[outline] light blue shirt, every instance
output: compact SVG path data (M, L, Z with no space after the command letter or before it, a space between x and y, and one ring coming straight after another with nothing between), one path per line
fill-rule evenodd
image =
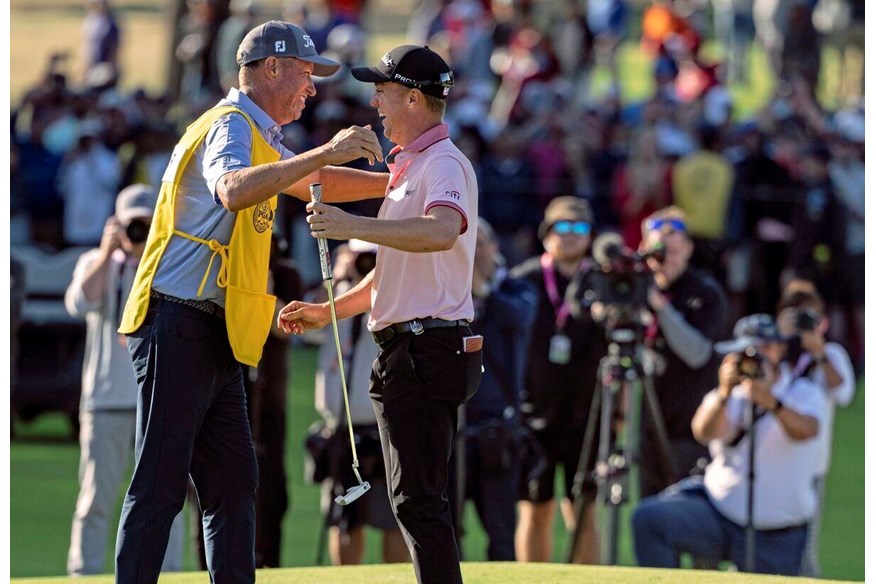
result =
M214 122L205 139L195 152L181 177L176 203L175 228L183 232L207 240L215 239L223 244L229 243L236 215L223 207L216 193L216 185L221 177L230 172L250 167L252 158L252 133L250 125L244 117L231 112ZM197 292L213 252L206 246L179 236L173 236L167 246L153 280L153 289L162 293L184 299L209 300L224 307L225 291L217 285L216 280L221 263L218 254L213 262L202 295L198 297ZM217 106L236 106L250 116L267 142L280 153L282 161L295 155L280 143L282 136L281 127L251 99L233 87ZM176 169L171 161L163 180L171 180Z

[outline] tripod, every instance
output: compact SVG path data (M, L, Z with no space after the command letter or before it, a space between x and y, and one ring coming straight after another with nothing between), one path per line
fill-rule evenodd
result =
M619 326L608 330L609 344L607 354L600 360L597 381L573 486L573 505L576 521L566 554L566 561L572 563L583 528L586 505L583 495L584 483L588 476L587 468L593 449L598 425L597 460L594 472L597 488L597 501L603 508L602 518L600 562L605 565L615 565L617 561L617 543L621 505L628 501L629 473L639 454L639 429L642 395L656 432L661 471L667 483L671 483L676 476L667 432L653 386L651 366L643 366L642 349L633 327ZM612 433L612 425L616 421L622 421L622 432Z

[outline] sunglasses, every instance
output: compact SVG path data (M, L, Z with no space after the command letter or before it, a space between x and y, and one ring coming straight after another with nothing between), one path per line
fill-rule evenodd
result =
M582 221L558 221L551 226L551 230L558 235L565 235L572 234L582 236L586 236L590 234L591 230L591 226L589 223Z
M648 231L659 230L666 226L670 227L673 231L686 232L686 226L685 222L679 219L657 219L649 219L646 223L646 227Z

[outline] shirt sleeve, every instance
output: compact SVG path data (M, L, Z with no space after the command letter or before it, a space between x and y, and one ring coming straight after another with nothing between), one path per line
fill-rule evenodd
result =
M230 113L223 116L214 122L205 139L205 147L201 171L216 204L222 204L216 193L216 186L220 178L230 172L250 167L252 163L252 128L244 116L236 113Z
M64 300L65 308L70 315L76 317L80 317L90 312L98 310L104 302L105 298L100 298L93 302L89 302L85 297L82 286L84 277L91 267L99 259L99 250L94 249L83 254L77 262L73 274L72 279L66 290Z
M784 405L791 408L799 414L813 417L818 420L820 427L824 426L829 405L823 392L817 385L805 378L800 378L795 380L789 389L786 395L781 398Z
M839 386L835 388L826 388L827 393L834 402L842 407L847 407L852 401L854 397L856 388L856 379L853 366L847 352L840 344L830 342L825 345L825 352L826 356L842 379L843 380Z
M427 180L427 193L424 212L426 213L436 206L443 206L452 208L458 211L462 217L462 223L460 234L465 233L468 227L469 201L472 196L476 197L477 193L468 193L469 188L463 168L459 162L448 156L442 156L433 160L430 164Z

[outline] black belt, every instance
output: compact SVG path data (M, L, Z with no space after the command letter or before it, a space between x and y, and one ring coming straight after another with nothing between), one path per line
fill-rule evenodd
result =
M411 333L417 335L422 333L425 329L438 328L445 328L466 327L470 326L469 320L447 320L431 318L422 318L399 323L392 324L378 331L372 332L372 335L376 343L383 344L402 334Z
M225 312L223 308L213 302L205 300L201 300L183 299L164 294L151 289L150 297L166 301L191 307L221 319L225 319Z

